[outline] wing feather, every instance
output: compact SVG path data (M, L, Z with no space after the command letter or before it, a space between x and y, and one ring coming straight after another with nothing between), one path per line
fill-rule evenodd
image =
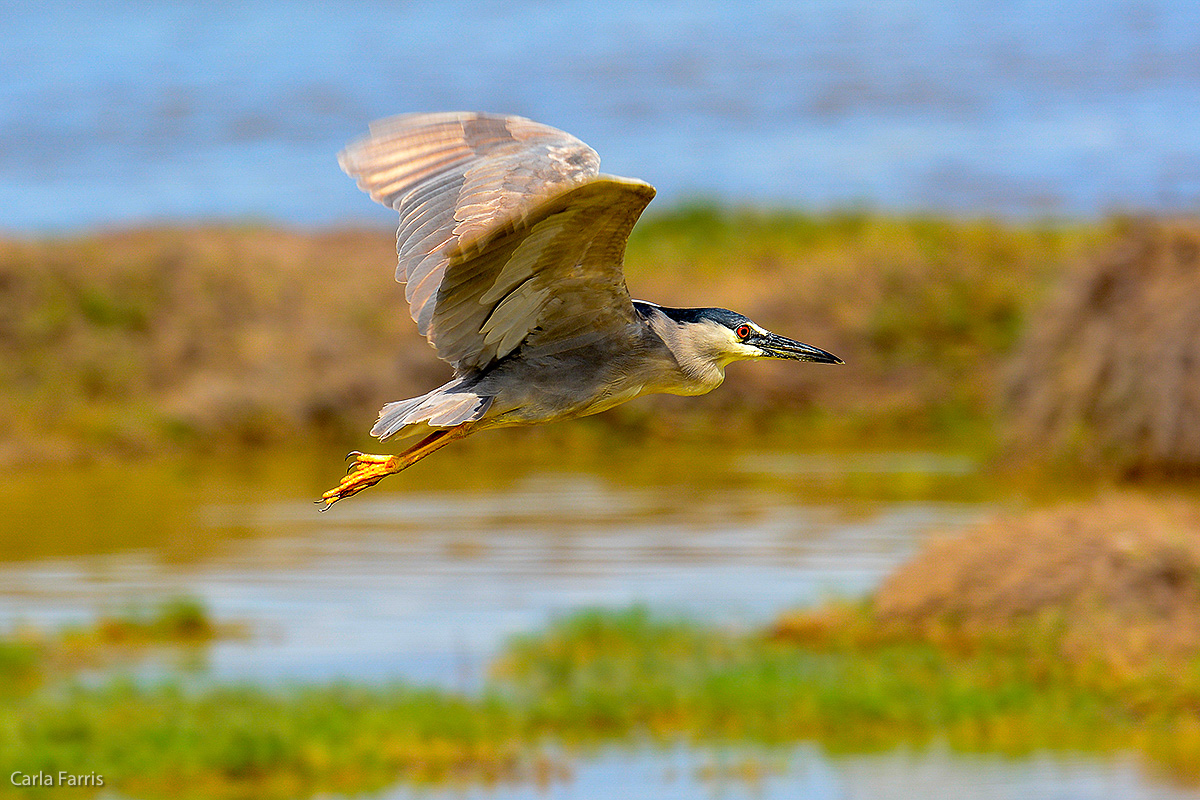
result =
M622 274L623 251L630 229L655 192L641 181L599 175L596 151L569 134L523 118L462 112L402 115L371 124L370 135L350 145L339 157L340 164L374 200L399 211L397 280L406 283L406 298L421 334L461 372L482 369L526 342L560 351L636 318Z

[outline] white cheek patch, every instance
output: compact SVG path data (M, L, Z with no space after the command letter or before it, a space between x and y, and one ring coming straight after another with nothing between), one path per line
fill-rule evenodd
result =
M733 329L724 328L728 341L726 352L726 359L735 360L761 358L767 355L758 346L741 340ZM754 332L761 335L770 333L753 322L747 321L744 323Z
M744 358L758 358L766 355L762 349L754 345L741 343L738 347Z

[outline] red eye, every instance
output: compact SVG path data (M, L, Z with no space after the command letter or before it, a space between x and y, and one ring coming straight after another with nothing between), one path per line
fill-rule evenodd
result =
M751 333L751 328L747 325L743 324L738 327L735 332L739 339L744 340L748 338Z

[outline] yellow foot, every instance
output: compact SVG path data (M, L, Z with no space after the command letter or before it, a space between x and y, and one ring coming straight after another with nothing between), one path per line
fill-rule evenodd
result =
M385 477L401 470L402 459L394 455L383 455L365 454L354 450L346 457L354 459L346 476L337 487L325 492L320 500L316 501L318 505L324 504L319 510L323 512L339 500L353 495L377 483Z
M317 504L324 504L319 510L324 511L339 500L353 495L379 482L383 477L403 470L444 446L469 434L477 425L473 422L466 422L450 428L438 429L415 445L397 455L372 455L354 451L346 457L354 459L348 474L337 487L324 493Z

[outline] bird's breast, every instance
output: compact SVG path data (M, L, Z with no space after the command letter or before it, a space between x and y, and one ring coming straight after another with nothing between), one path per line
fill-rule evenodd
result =
M614 389L608 389L600 393L588 407L584 414L593 414L602 412L634 399L648 392L644 384L638 383L631 383Z

